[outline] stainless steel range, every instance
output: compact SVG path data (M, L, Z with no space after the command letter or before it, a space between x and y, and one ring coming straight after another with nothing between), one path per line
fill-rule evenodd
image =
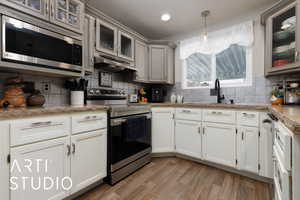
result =
M105 181L112 185L116 183L150 162L151 160L151 119L150 106L146 105L137 105L127 104L127 94L123 91L114 89L98 88L89 89L86 96L87 104L106 105L110 106L108 125L109 129L108 138L108 175Z

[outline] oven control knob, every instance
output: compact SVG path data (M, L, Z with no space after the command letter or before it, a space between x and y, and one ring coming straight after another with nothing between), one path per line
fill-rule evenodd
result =
M96 90L95 93L96 94L101 94L100 90Z

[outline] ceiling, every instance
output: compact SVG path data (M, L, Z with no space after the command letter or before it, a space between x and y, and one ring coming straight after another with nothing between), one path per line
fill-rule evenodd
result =
M203 23L201 16L201 12L204 10L211 10L211 15L208 19L208 25L219 24L228 21L260 8L264 8L269 5L278 1L276 0L88 0L89 4L92 5L106 14L137 31L150 39L162 39L200 30ZM172 19L167 23L160 21L161 14L166 12L172 14Z

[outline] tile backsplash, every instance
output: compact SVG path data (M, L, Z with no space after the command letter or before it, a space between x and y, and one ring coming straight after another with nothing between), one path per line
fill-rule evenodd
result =
M279 76L267 78L263 76L257 76L253 78L253 82L251 87L234 87L222 88L221 84L221 94L224 94L226 103L227 102L228 104L230 99L233 99L235 103L259 104L268 104L270 101L270 97L271 91L274 85L281 81L291 79L299 79L299 75L292 76ZM182 83L178 82L173 86L169 86L166 98L166 101L169 101L171 94L182 95L184 96L184 102L207 102L214 103L217 101L215 96L210 96L210 89L206 88L200 89L182 89Z
M293 76L281 76L266 78L263 76L258 76L254 77L252 87L240 87L222 88L221 93L225 95L226 100L233 99L237 103L241 103L264 104L269 103L270 93L274 84L285 79L299 78L298 74ZM3 86L6 78L21 75L25 81L31 81L35 83L35 88L41 91L46 98L46 106L56 106L69 104L70 99L69 98L70 95L68 90L64 88L65 79L23 74L11 73L6 73L0 72L0 98L1 98L4 90ZM184 102L216 102L216 96L210 96L210 89L182 89L180 81L173 86L167 86L167 96L165 97L165 101L169 101L171 94L184 95ZM144 84L136 83L132 81L132 73L114 73L112 78L113 80L112 87L125 90L129 94L136 93L139 88L147 86ZM89 87L98 87L98 71L97 71L91 75L84 77L89 80ZM43 83L50 83L50 87L48 92L43 91Z
M70 98L70 93L64 86L65 79L61 78L55 78L42 76L32 75L13 73L6 73L0 72L0 97L1 99L3 94L4 88L4 83L6 78L20 75L26 81L34 82L36 89L41 91L41 93L45 96L46 100L46 106L54 106L65 105L69 104ZM113 83L112 87L114 88L121 89L125 90L128 94L136 93L138 89L145 86L145 85L137 83L132 82L132 73L127 73L121 72L123 73L114 73L112 79L113 77ZM98 71L96 70L94 74L85 77L89 82L88 87L98 87ZM44 83L50 83L49 91L44 91L43 88Z

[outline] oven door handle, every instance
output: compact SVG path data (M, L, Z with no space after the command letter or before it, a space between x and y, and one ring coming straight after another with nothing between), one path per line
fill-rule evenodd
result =
M127 119L114 119L113 121L112 119L111 126L117 126L127 122Z

